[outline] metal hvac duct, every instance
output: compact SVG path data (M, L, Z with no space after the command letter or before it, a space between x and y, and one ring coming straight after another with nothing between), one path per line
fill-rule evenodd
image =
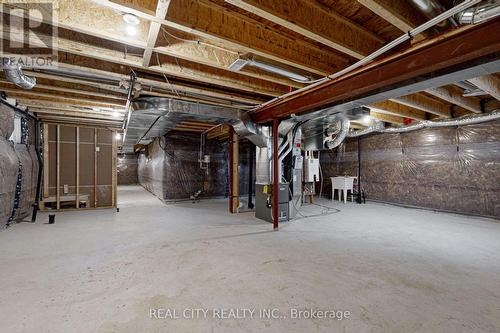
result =
M496 110L486 114L478 114L466 116L459 118L447 120L427 121L423 121L403 127L393 127L385 128L382 122L379 122L372 126L362 130L350 131L346 137L357 137L375 132L382 133L401 133L408 132L425 128L447 127L469 125L500 119L500 111Z
M22 68L21 64L14 60L9 58L2 58L2 65L5 76L7 80L15 84L15 85L24 89L31 89L35 86L36 82L36 78L27 76L22 73Z
M339 120L339 130L335 137L336 138L329 137L325 140L324 145L325 147L329 149L333 149L340 145L345 139L347 137L349 130L350 125L350 121L346 118L343 118Z
M491 0L474 7L469 8L456 15L459 24L476 24L496 17L500 15L500 0Z
M311 78L291 71L286 69L269 64L250 58L248 59L238 59L233 62L228 68L230 70L236 72L242 70L245 66L249 66L261 69L265 71L286 77L294 81L304 83L310 82Z
M414 7L418 9L427 19L432 19L446 11L439 1L433 0L410 0ZM449 20L445 20L438 23L436 25L441 28L448 28L450 25L450 23L456 27L456 22L451 18L447 19Z

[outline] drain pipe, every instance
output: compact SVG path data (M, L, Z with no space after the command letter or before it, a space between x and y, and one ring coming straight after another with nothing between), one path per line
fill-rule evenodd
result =
M132 71L130 74L130 84L127 96L127 100L125 108L125 116L122 125L123 134L122 139L122 146L125 142L125 141L130 120L131 116L131 109L130 111L132 101L134 85L137 79L136 74Z
M465 1L441 14L425 23L409 31L398 38L362 59L350 66L340 71L320 79L311 81L304 83L312 83L307 86L275 98L258 106L250 111L254 112L270 106L294 95L302 93L326 82L340 77L370 62L417 35L430 28L442 21L454 16L455 15L462 12L472 6L478 4L482 0L465 0Z
M39 207L41 188L42 177L44 165L40 152L40 135L41 131L39 118L35 119L35 150L38 162L38 169L37 182L35 196L35 200L33 206L31 222L36 222L37 214Z

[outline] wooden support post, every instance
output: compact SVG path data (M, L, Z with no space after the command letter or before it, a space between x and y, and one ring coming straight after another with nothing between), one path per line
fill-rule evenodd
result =
M113 130L112 135L112 207L116 207L117 205L117 141L116 136L117 138L117 132Z
M98 129L96 128L94 128L94 208L98 207L97 206L97 176L98 164L97 160L98 156L97 149L97 137L98 137L97 133Z
M43 126L43 166L44 164L43 171L43 198L47 198L49 195L49 166L50 168L49 161L49 125L44 123Z
M239 180L238 173L239 155L238 136L231 127L229 137L229 209L230 213L236 213L239 205Z
M60 208L60 125L57 125L56 150L56 209L59 210Z
M278 193L279 181L278 168L279 170L278 161L278 135L279 119L274 117L273 122L273 188L273 212L272 210L273 216L273 229L276 230L278 229Z
M79 128L77 125L76 130L76 181L75 198L76 208L79 209L80 204L79 177L79 171L80 169L79 164L80 150L80 146Z

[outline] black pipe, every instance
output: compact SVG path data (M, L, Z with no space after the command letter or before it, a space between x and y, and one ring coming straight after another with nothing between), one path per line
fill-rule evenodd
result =
M248 186L248 208L253 210L254 206L254 205L252 201L253 199L253 193L254 175L253 177L254 171L253 173L255 166L255 154L256 146L250 143L249 161L248 165L249 165Z
M41 190L41 186L43 170L43 161L40 152L40 137L41 133L40 122L37 117L35 120L35 149L38 162L38 169L37 184L35 196L35 200L33 206L32 219L30 221L35 222L37 217L37 213L39 209L40 194ZM44 134L47 135L47 133Z
M357 141L358 159L358 175L357 182L358 188L357 203L360 204L362 203L361 183L361 139L358 135Z

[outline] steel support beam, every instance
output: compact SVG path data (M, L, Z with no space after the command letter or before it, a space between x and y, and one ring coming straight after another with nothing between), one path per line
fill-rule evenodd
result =
M274 118L273 121L273 181L273 187L272 185L273 193L273 203L272 207L273 219L273 230L278 230L278 204L279 206L278 199L279 175L278 174L279 167L278 163L278 130L280 122L278 118Z
M390 56L333 80L318 85L310 89L286 96L251 112L252 121L259 123L269 123L275 118L284 118L289 116L333 107L342 104L361 101L371 103L408 94L414 92L445 85L449 83L471 78L475 76L488 74L497 70L500 54L500 36L490 31L500 31L500 18L479 25L462 27L437 37L427 42L417 44L397 54Z

